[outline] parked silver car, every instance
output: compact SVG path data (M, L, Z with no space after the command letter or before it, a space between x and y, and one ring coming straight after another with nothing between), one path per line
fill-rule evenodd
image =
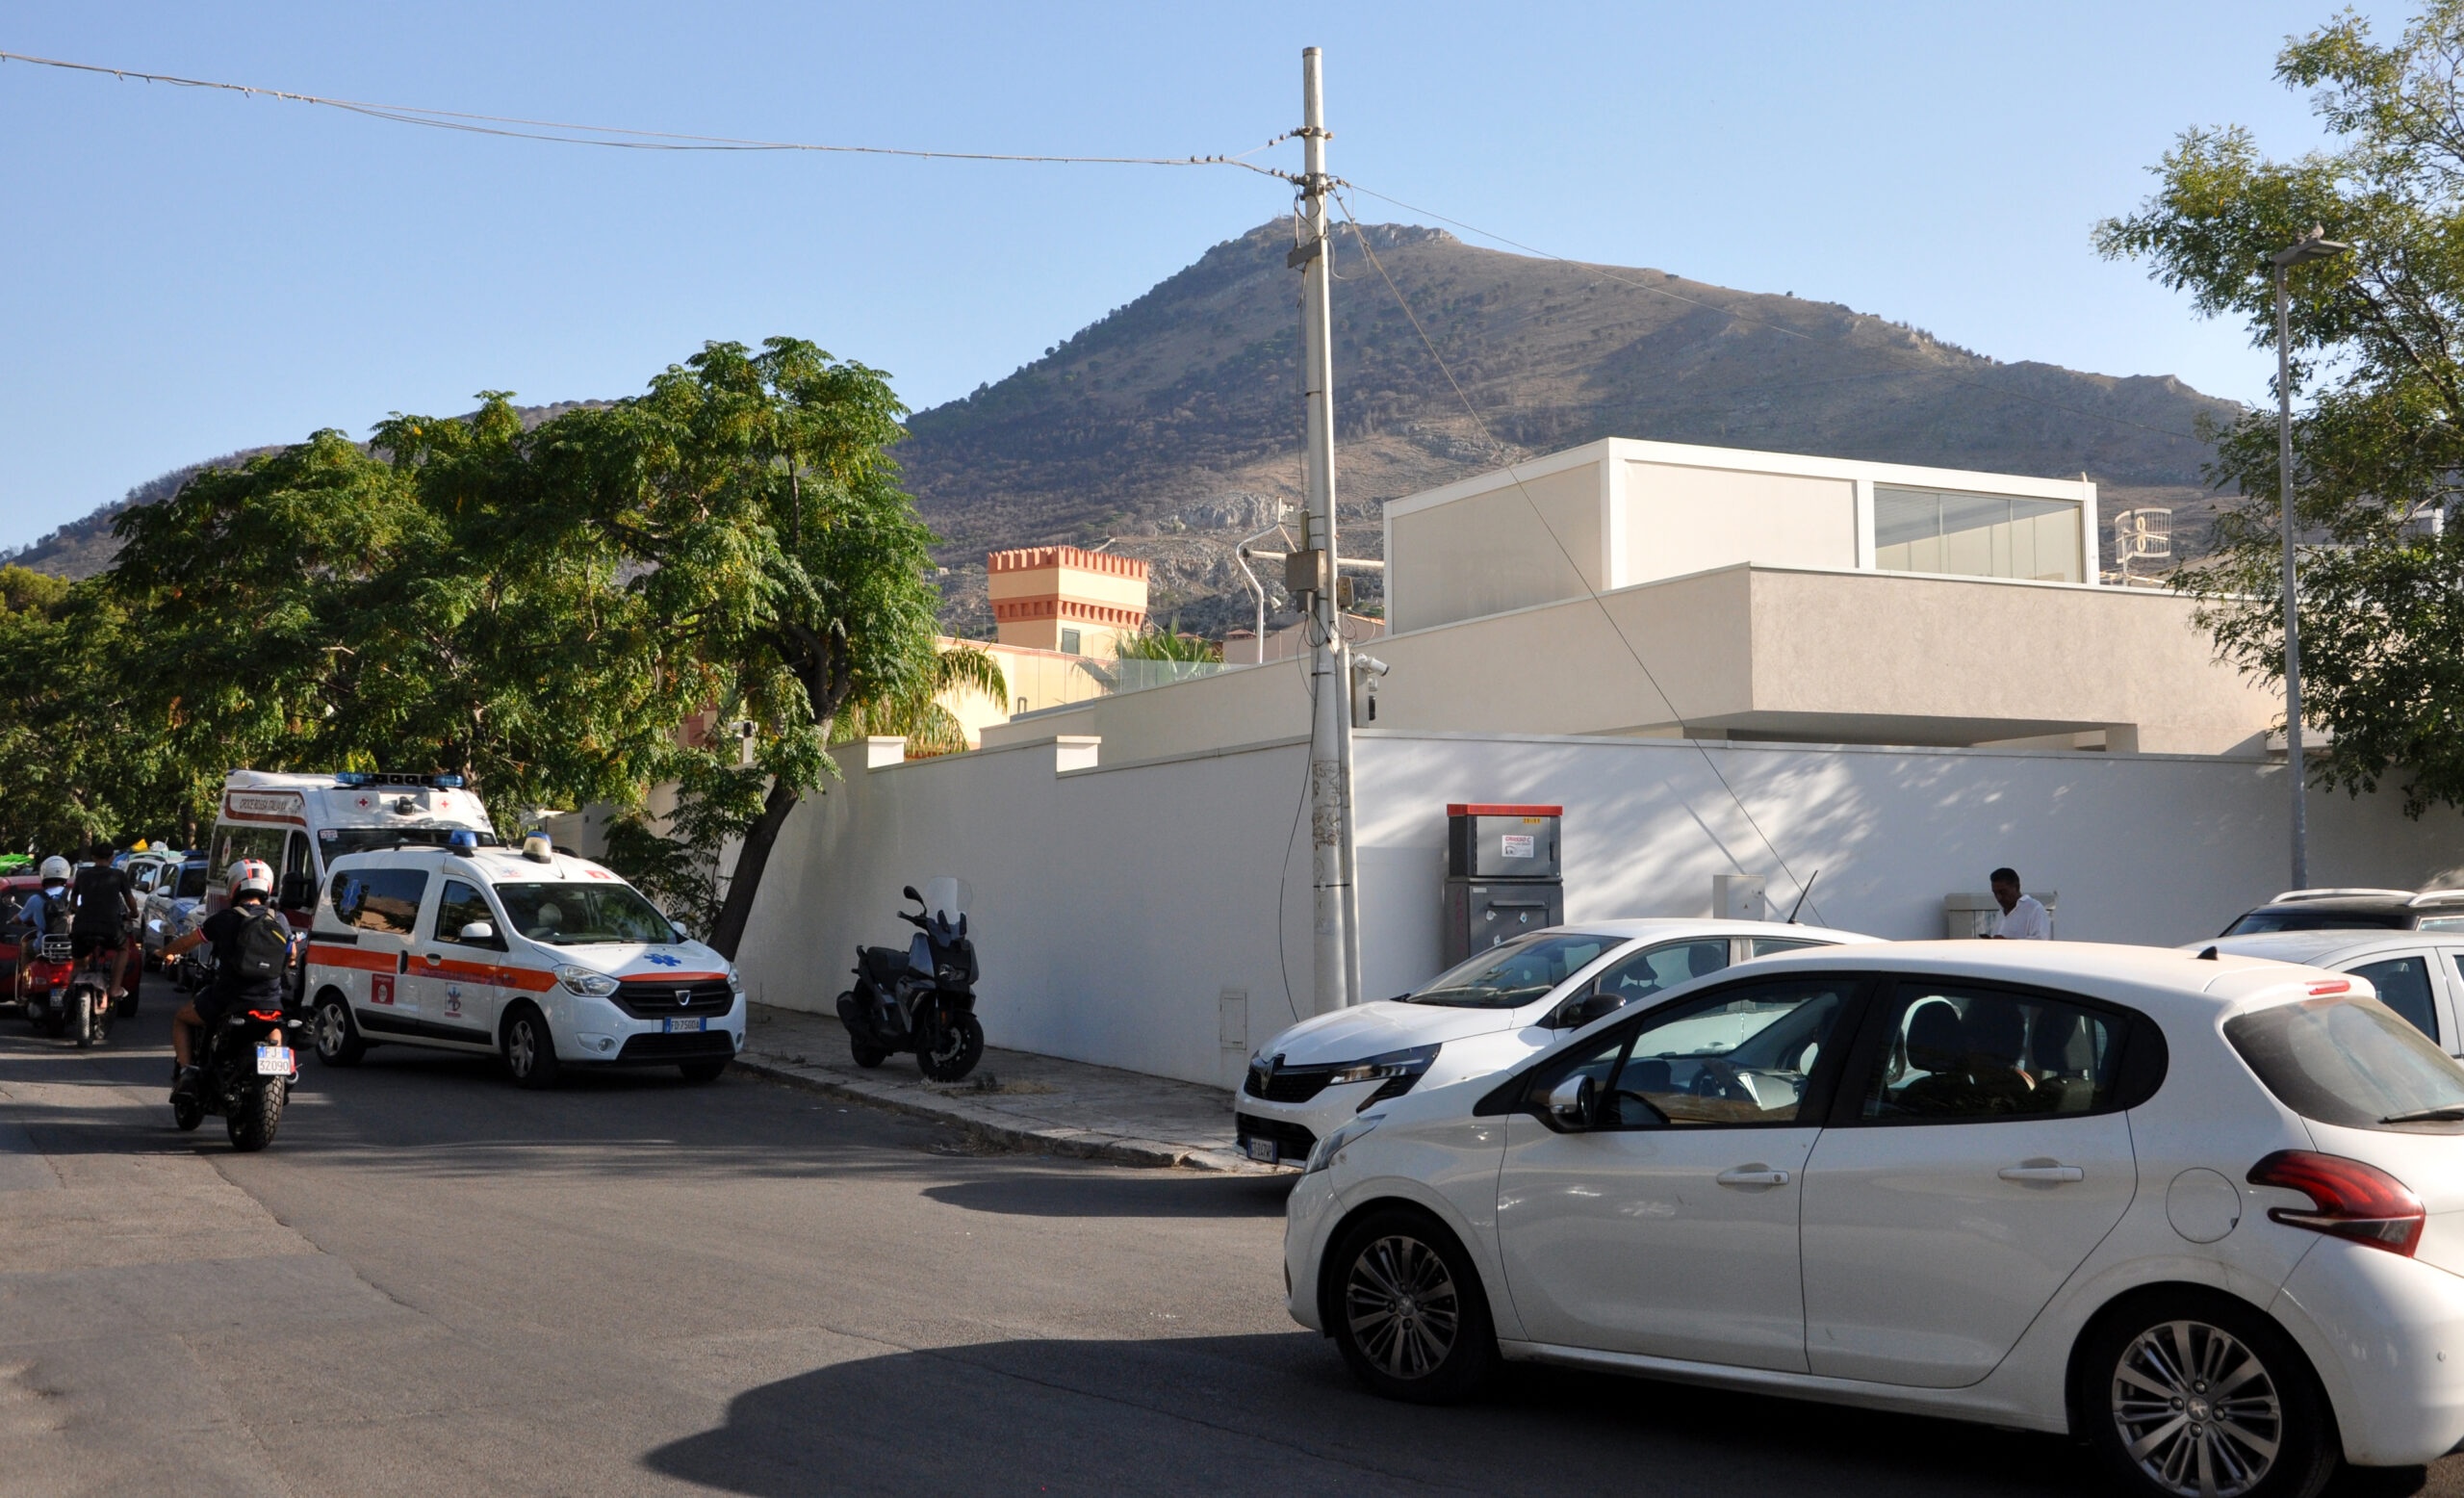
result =
M2182 947L2194 952L2213 946L2222 954L2263 958L2321 968L2368 979L2380 1000L2438 1043L2451 1055L2464 1056L2464 930L2424 928L2399 930L2359 928L2288 930L2223 938Z

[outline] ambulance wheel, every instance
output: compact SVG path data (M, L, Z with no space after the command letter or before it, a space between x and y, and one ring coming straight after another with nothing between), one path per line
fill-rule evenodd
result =
M729 1062L723 1059L699 1061L680 1064L679 1071L687 1083L704 1084L717 1080L727 1069Z
M506 1020L500 1042L502 1060L515 1084L527 1089L546 1090L558 1085L560 1067L550 1029L541 1012L527 1003L516 1007Z
M321 1065L342 1068L358 1065L368 1046L358 1034L345 996L331 989L320 994L311 1017L311 1027L316 1052Z

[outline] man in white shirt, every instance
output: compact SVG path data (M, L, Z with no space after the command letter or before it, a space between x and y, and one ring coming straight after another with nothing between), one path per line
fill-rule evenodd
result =
M1990 891L2004 914L1987 939L2050 941L2052 934L2050 915L2042 904L2022 892L2019 875L2008 866L1995 869L1990 876Z

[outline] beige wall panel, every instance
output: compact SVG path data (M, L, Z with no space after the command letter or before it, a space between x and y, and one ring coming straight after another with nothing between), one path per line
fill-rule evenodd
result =
M1593 463L1390 518L1389 613L1398 631L1420 629L1579 596L1606 586L1598 465Z
M1852 480L1629 461L1627 472L1624 582L1630 584L1750 561L1758 565L1848 568L1857 566L1856 489Z

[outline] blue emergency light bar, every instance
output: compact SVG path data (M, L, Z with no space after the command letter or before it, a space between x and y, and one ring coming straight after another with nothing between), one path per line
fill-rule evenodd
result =
M412 787L427 787L443 789L456 789L465 787L464 777L457 774L424 774L394 772L336 772L333 778L339 788L348 788L371 785Z

